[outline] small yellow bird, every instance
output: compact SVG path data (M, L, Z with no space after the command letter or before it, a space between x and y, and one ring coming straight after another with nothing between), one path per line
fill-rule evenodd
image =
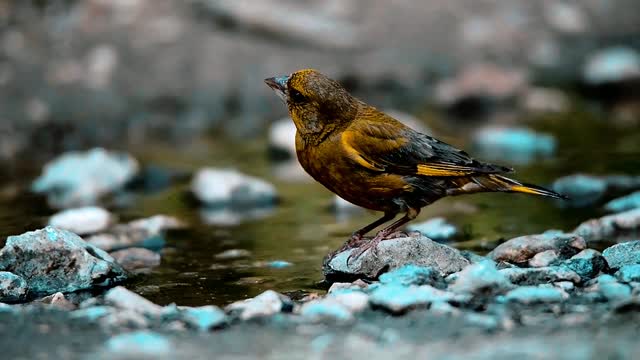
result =
M354 233L342 249L360 247L350 255L355 259L369 249L374 249L380 241L393 237L398 228L416 218L422 208L443 197L481 192L516 192L559 198L566 197L543 187L522 183L499 174L512 172L512 168L480 162L472 158L465 152L432 137L418 132L373 107L353 97L339 83L311 68L294 72L290 75L270 78L264 80L286 103L290 115L297 129L296 138L297 157L303 168L316 180L336 194L352 203L368 209L384 212L384 216ZM363 244L365 234L396 217L400 213L406 213L403 217L378 232L374 238Z

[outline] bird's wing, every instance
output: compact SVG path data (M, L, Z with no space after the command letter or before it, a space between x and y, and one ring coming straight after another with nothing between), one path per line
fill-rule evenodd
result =
M415 131L383 113L376 111L375 119L368 119L361 116L342 132L341 145L350 158L360 165L371 170L406 175L443 176L466 176L476 174L504 173L514 171L510 168L480 162L471 158L467 153L427 135Z

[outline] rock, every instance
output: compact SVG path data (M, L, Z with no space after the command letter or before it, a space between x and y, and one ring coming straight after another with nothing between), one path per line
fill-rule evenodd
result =
M366 289L369 285L361 280L357 280L352 283L346 283L334 282L330 287L327 292L329 294L336 292L348 292Z
M442 277L438 271L430 267L425 267L409 264L390 271L379 276L380 283L385 284L393 284L406 286L415 285L430 285L436 287L442 287L444 282Z
M25 300L28 292L27 282L21 277L10 272L0 271L0 302L16 302Z
M618 280L625 283L636 282L640 282L640 264L632 264L626 265L621 266L619 270L614 274Z
M496 269L495 262L487 260L466 267L461 272L457 273L457 277L447 290L457 293L488 294L493 295L502 293L514 287L504 274Z
M563 262L564 266L576 272L581 278L584 281L591 279L598 275L601 271L605 271L608 269L608 265L605 259L600 252L592 249L585 249L571 258Z
M546 20L553 29L562 32L570 34L579 34L586 30L589 26L588 15L584 13L583 8L576 5L563 2L549 2L544 5L544 15Z
M614 245L604 250L602 254L606 260L609 267L613 270L619 269L626 265L631 265L640 264L640 239L635 241L632 241Z
M311 321L319 321L327 319L337 321L346 322L354 320L354 317L352 313L349 309L339 302L329 298L324 298L326 299L314 300L308 302L303 305L300 311L300 315Z
M154 318L160 317L162 311L162 307L127 289L121 286L114 287L116 288L111 289L104 295L104 299L107 304L122 310L128 310Z
M335 291L330 294L325 298L338 303L347 309L352 313L356 313L361 312L368 308L369 302L369 296L361 291L350 289L352 290L343 290Z
M557 113L566 111L570 105L570 101L567 95L563 92L559 90L548 88L530 88L523 97L521 106L527 111L533 113Z
M65 210L57 213L52 216L49 221L49 226L58 228L68 230L79 235L91 234L106 230L112 223L114 219L113 214L102 208L92 206Z
M610 201L603 206L608 211L617 213L640 208L640 190L633 193Z
M106 232L90 236L86 240L93 245L106 251L114 251L134 247L141 247L153 250L158 250L165 246L165 231L173 229L181 229L185 227L184 223L177 219L169 216L161 215L157 215L152 217L140 219L124 224L120 224L113 227Z
M349 9L354 7L347 4L340 6L340 11L336 11L330 4L293 4L275 2L255 3L245 1L231 2L208 1L198 0L202 13L206 14L215 19L223 19L227 26L242 29L241 31L256 34L262 37L268 34L286 43L300 43L307 47L329 50L341 49L346 50L355 48L361 45L361 33L354 22ZM286 19L281 18L283 13L289 14ZM344 10L348 14L341 14Z
M129 248L120 250L110 253L114 260L124 268L129 271L152 268L160 265L161 257L159 253L143 248Z
M191 186L191 190L197 199L208 206L215 207L222 207L227 206L239 208L243 208L264 207L273 206L277 197L275 187L271 184L261 179L243 174L235 170L229 169L223 169L205 168L198 171L193 180Z
M77 305L68 300L63 293L57 291L57 293L45 297L39 300L41 303L48 304L56 308L63 310L71 311L77 309Z
M528 80L528 75L525 71L518 69L512 69L500 68L494 64L484 63L477 63L466 67L459 72L454 78L446 79L437 84L435 90L435 100L439 105L448 106L453 106L461 103L469 99L482 99L488 102L500 102L514 98L526 88Z
M223 310L216 306L208 305L209 306L193 307L186 307L181 310L181 317L188 325L197 329L200 331L208 331L212 329L218 328L226 324L226 316Z
M287 261L281 260L275 260L273 261L267 262L266 265L268 267L276 269L281 269L289 267L293 265L293 264Z
M596 86L609 83L617 83L634 79L640 78L640 56L636 50L626 47L609 47L601 50L591 55L587 60L584 66L583 73L583 79L587 84Z
M621 242L631 240L637 238L640 233L640 209L635 209L624 212L606 216L596 219L591 219L580 224L573 232L580 235L587 241L591 243L595 243L601 241L606 241L610 242L615 241Z
M414 308L422 306L426 306L432 303L443 302L447 302L457 300L459 301L466 298L446 291L440 290L428 285L416 286L405 286L394 284L387 284L376 287L370 294L369 301L372 306L380 307L393 313L401 313Z
M417 231L429 238L436 241L447 241L452 239L459 234L457 227L447 222L445 218L437 217L424 222L410 224L407 228L410 232Z
M548 231L541 234L523 236L511 239L501 244L488 254L487 256L497 262L502 261L518 264L526 263L530 259L537 254L549 250L553 250L557 252L561 258L567 258L586 248L586 244L584 239L574 234L569 234L556 231Z
M253 221L265 218L274 213L275 209L274 207L267 207L248 209L218 208L203 207L198 211L202 222L208 225L221 226L235 226L248 221Z
M570 291L574 289L575 287L574 283L569 281L558 281L560 282L555 282L554 285L555 286L565 291Z
M420 236L400 238L382 241L377 247L376 254L369 250L357 259L351 259L347 265L347 260L353 249L347 250L337 254L329 259L325 259L323 270L326 280L332 282L344 279L352 280L358 278L375 279L383 273L410 264L426 267L431 267L444 276L461 270L470 263L458 250L445 245L440 244L420 235Z
M42 175L32 183L32 190L38 193L47 193L50 206L63 208L75 206L93 205L103 196L114 192L120 189L135 176L139 169L138 162L131 156L125 153L111 152L101 148L97 148L84 152L69 152L62 155L45 165Z
M272 123L269 129L268 139L269 143L268 146L273 158L278 159L296 159L296 147L295 145L296 129L295 125L289 117L285 117Z
M533 257L529 259L528 263L529 267L546 267L551 265L555 262L559 260L559 253L555 250L548 250L537 253Z
M287 297L272 290L268 290L253 298L232 303L225 308L225 311L242 320L247 320L255 318L270 316L282 312L291 312L293 309L293 302Z
M603 301L628 301L631 297L631 288L624 284L619 283L613 276L607 275L601 275L596 278L595 284L586 289L596 294L596 299Z
M525 164L530 162L537 158L550 156L555 153L557 146L556 139L551 135L539 133L527 128L514 128L490 126L479 130L473 136L473 145L475 149L485 157L490 159L507 161L521 164Z
M252 255L250 251L243 249L229 249L215 255L215 258L221 260L230 260L250 257Z
M82 308L71 312L70 316L73 320L73 318L84 319L94 322L111 314L117 309L109 306L92 306L90 307Z
M105 351L112 356L119 358L150 358L167 357L174 352L174 346L168 338L158 333L145 330L116 335L111 338L105 343Z
M65 230L61 230L50 227L44 229L30 232L17 236L9 236L5 246L0 252L0 268L14 273L28 280L29 291L35 294L49 294L57 292L69 292L97 287L109 286L124 280L127 276L124 270L108 254L86 242L76 235Z
M560 281L570 281L574 283L580 283L581 277L574 271L562 266L550 266L552 267L530 268L511 268L499 270L499 272L508 278L512 283L520 285L535 285L559 282Z
M560 302L569 298L569 295L561 289L551 287L531 286L522 286L510 291L504 295L503 300L509 302L516 302L524 304L545 303Z
M558 178L552 185L552 189L569 197L568 201L563 201L561 204L574 207L583 207L598 203L607 196L617 193L635 190L640 188L640 177L634 176L617 175L605 176L598 176L583 174L576 174Z

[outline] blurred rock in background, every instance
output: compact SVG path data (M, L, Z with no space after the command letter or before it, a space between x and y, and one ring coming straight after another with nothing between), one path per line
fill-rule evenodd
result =
M389 1L377 0L235 0L58 0L22 1L0 0L0 159L27 153L47 157L59 151L99 145L123 147L153 139L187 141L204 133L218 132L237 137L262 135L268 122L284 116L284 108L262 83L263 78L307 67L317 68L339 80L359 96L380 107L392 107L411 112L430 102L446 107L456 105L467 119L479 116L474 105L485 111L523 94L531 83L556 87L585 86L597 95L616 84L637 87L640 20L640 4L635 0L533 1L521 0Z

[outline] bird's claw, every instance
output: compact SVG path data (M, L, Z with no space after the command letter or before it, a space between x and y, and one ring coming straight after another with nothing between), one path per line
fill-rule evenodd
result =
M372 254L376 257L378 256L377 251L377 247L381 240L381 238L376 237L360 247L353 250L347 259L347 266L352 259L356 260L366 252L369 250L372 250Z

